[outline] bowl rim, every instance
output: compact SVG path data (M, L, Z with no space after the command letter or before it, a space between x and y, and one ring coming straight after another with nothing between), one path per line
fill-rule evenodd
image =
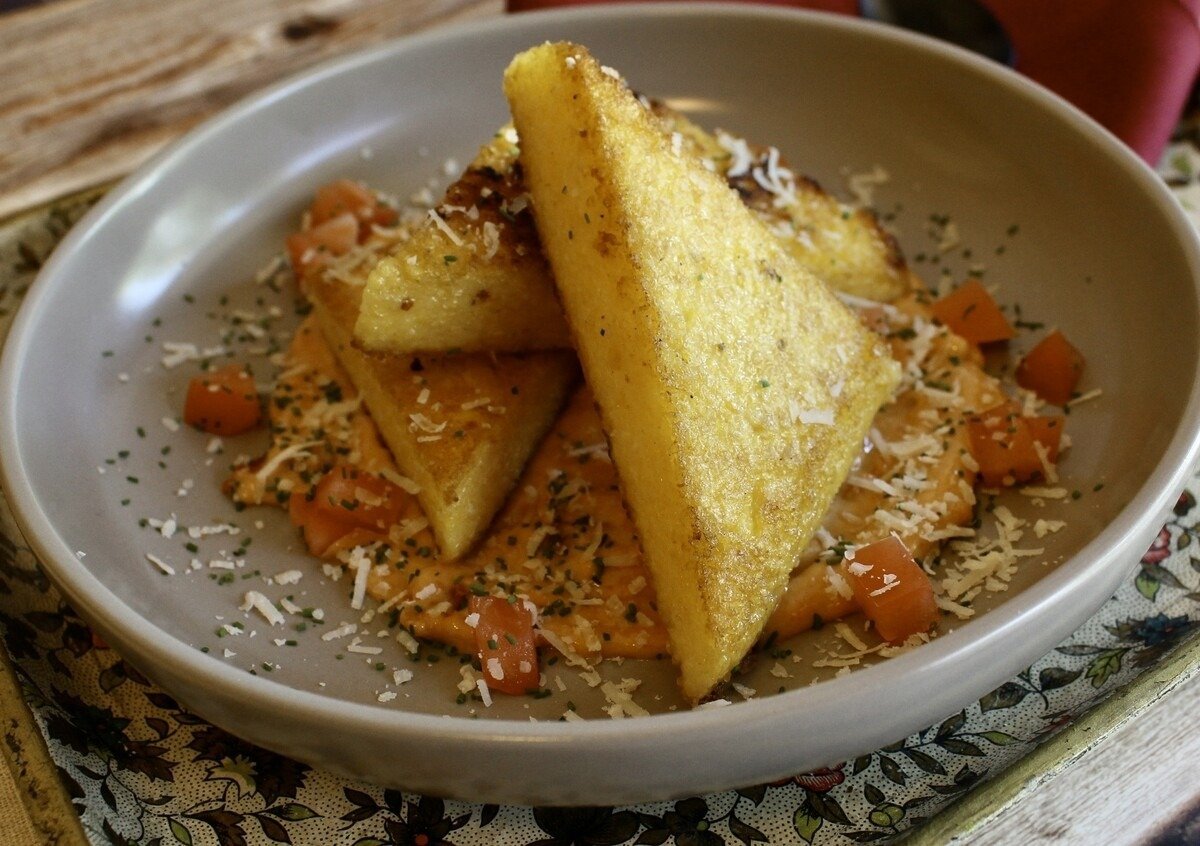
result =
M137 613L78 561L42 509L25 466L16 401L4 403L0 415L0 482L25 537L73 606L102 630L119 631L138 644L146 661L168 663L228 696L250 701L267 713L288 713L301 720L329 720L358 732L381 731L461 742L537 741L577 753L576 747L632 746L670 734L680 738L725 727L729 712L755 724L794 725L805 708L826 708L840 702L878 698L878 690L901 679L926 691L930 705L905 723L915 731L966 703L960 693L952 696L931 684L946 663L1003 655L1005 666L1024 667L1046 652L1042 645L1032 649L1011 636L1035 623L1066 636L1091 615L1125 575L1132 545L1167 513L1200 455L1200 373L1194 373L1181 423L1144 484L1106 527L1074 554L1028 588L977 619L909 653L809 687L716 708L653 714L632 720L599 719L567 723L502 719L476 720L415 713L299 690L233 666L190 646ZM1156 174L1104 128L1059 97L1005 67L931 38L844 16L770 6L689 2L587 6L525 13L440 27L330 60L274 84L219 113L168 146L128 176L75 225L39 273L14 319L0 363L0 396L15 398L21 383L21 366L61 266L148 186L158 171L171 167L248 116L301 89L415 49L451 45L464 39L527 30L532 34L540 24L621 19L641 22L705 16L717 22L734 18L774 24L838 30L942 57L1032 101L1087 138L1152 197L1193 271L1193 284L1200 298L1200 244L1194 228ZM1087 614L1063 614L1059 606L1068 593L1086 601Z

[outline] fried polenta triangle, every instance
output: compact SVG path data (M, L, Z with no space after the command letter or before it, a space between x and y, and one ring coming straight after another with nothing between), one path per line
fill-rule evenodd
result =
M368 279L354 333L363 349L404 353L456 349L466 351L514 351L570 348L569 336L554 294L553 282L537 241L517 158L516 135L510 125L497 132L408 240L374 267Z
M650 104L666 132L679 136L681 149L697 155L737 191L744 204L776 235L798 263L832 288L854 296L879 301L889 301L922 284L907 266L896 239L882 226L872 210L845 206L810 178L796 174L776 148L766 147L720 132L712 134L662 103Z
M314 309L322 334L360 394L401 471L419 485L417 496L445 558L453 559L465 554L480 537L510 493L529 458L555 420L577 376L578 368L571 351L537 352L521 355L447 355L418 357L365 353L353 344L352 333L363 288L318 272L304 280L303 289Z
M597 402L627 503L640 536L686 696L700 700L741 661L784 591L787 578L850 467L872 418L898 382L899 369L881 339L864 329L823 283L804 270L720 178L680 152L623 84L576 44L546 44L516 56L505 74L505 90L522 144L522 160L539 233L587 379Z

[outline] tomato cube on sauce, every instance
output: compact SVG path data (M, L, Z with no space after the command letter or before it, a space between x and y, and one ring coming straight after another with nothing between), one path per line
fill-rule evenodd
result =
M259 423L261 416L261 406L253 376L241 365L231 364L223 368L194 377L189 384L184 407L184 422L213 435L233 436L252 429Z
M912 635L928 631L937 620L938 612L931 582L899 538L892 536L858 548L846 561L843 571L850 584L859 608L874 625L881 638L891 642L900 642Z
M1015 376L1017 383L1026 389L1034 391L1044 401L1057 405L1064 405L1071 400L1084 370L1084 357L1065 337L1060 331L1055 330L1031 349L1018 365Z
M1026 483L1039 476L1045 476L1045 465L1038 449L1040 444L1046 461L1052 464L1057 460L1063 424L1063 416L1024 417L1014 402L1006 401L972 417L967 423L971 454L979 466L979 473L985 484L994 487Z
M468 605L469 616L476 615L474 628L476 649L485 680L490 690L511 694L521 694L538 688L540 676L534 632L534 616L521 600L510 600L505 597L472 595Z
M386 534L389 527L400 520L409 496L400 487L381 477L346 466L338 466L327 472L308 494L294 494L289 500L289 515L293 524L300 527L310 552L322 557L332 545L356 530L368 533Z
M351 214L359 223L359 241L364 240L374 225L388 226L396 222L398 216L392 208L380 202L372 191L360 183L347 179L340 179L319 188L309 211L312 226L316 227L343 214Z
M321 265L331 256L343 255L353 249L358 242L359 223L352 214L345 213L311 228L289 235L286 240L286 246L290 261L295 272L301 276L310 269Z
M1015 336L1014 330L990 294L978 279L972 279L932 304L931 309L937 320L958 335L977 345L1009 340Z

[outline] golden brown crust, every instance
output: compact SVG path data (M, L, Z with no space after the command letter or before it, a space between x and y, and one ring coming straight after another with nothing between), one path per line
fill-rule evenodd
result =
M683 154L622 85L575 45L545 45L517 56L506 74L506 91L518 130L541 242L550 262L589 385L595 394L658 595L686 697L700 699L740 661L784 591L789 573L860 447L862 434L896 380L897 369L880 340L862 328L825 286L799 266L782 244L697 157Z

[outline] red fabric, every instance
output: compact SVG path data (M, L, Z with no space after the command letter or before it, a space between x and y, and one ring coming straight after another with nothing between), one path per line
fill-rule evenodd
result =
M854 15L858 15L858 0L750 0L761 5L794 6L812 10ZM594 4L600 2L644 2L644 0L507 0L507 8L509 12L529 11L566 6L577 6ZM663 3L671 0L662 0Z
M1181 115L1200 66L1200 0L1071 0L1062 3L1043 0L984 0L1009 33L1016 52L1018 70L1077 105L1121 138L1148 162L1156 163Z
M1200 0L983 0L1005 27L1013 44L1017 70L1067 99L1099 121L1151 164L1157 163L1184 108L1200 67ZM830 12L857 14L858 0L758 0L773 5L787 5ZM510 12L613 0L507 0Z

